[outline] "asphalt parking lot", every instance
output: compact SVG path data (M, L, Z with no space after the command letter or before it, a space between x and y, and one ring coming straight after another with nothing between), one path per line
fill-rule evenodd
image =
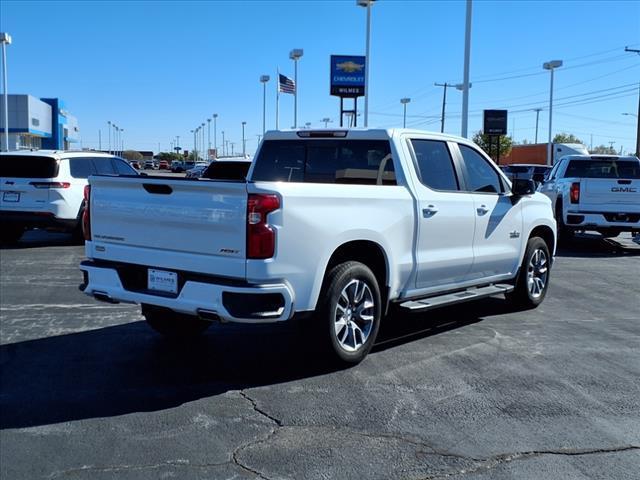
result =
M637 479L640 464L640 248L628 238L608 243L594 236L581 238L569 249L559 250L547 299L536 311L510 312L499 298L418 315L396 316L384 326L375 349L360 366L334 371L309 354L304 341L293 329L280 326L253 328L214 325L202 339L185 345L168 342L147 328L136 306L100 304L77 291L83 247L72 245L66 235L29 232L17 247L1 249L0 382L0 478L5 479L226 479L432 479L436 478L475 479Z

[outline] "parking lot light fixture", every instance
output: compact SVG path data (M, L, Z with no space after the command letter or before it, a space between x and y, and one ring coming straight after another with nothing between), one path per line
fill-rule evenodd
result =
M552 153L552 122L553 100L554 70L562 66L564 62L561 60L552 60L543 64L543 68L550 71L550 89L549 112L549 129L548 134L547 157L547 165L551 166L553 162Z
M321 120L325 124L324 127L327 128L328 128L328 123L330 123L332 122L331 118L327 117L326 117Z
M411 99L407 97L400 99L400 102L403 106L403 128L406 128L406 114L407 104L410 103Z
M266 128L266 83L270 80L270 76L268 75L263 75L260 77L260 81L263 85L263 135L264 135Z
M303 55L303 49L294 49L290 51L289 57L294 61L294 81L295 85L294 92L294 128L297 128L297 106L298 88L299 88L297 72L298 68L297 67L298 61Z
M243 158L246 154L246 148L245 131L246 121L243 121L242 124L242 152Z
M8 98L7 69L6 50L6 46L12 44L12 38L7 32L0 32L0 42L2 45L2 66L3 88L3 95L4 103L3 107L4 123L4 150L9 151L8 111Z
M219 114L215 113L211 116L213 117L214 127L214 148L216 157L218 156L217 147L217 119L218 115Z
M211 126L210 124L212 119L208 117L207 122L207 146L208 144L207 153L207 160L211 160L210 154L211 148L211 135L210 137L211 130Z

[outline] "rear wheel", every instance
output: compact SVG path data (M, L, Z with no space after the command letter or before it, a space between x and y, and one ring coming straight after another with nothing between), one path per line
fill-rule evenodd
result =
M533 237L528 240L526 251L520 269L514 290L507 295L507 299L517 308L522 309L527 309L536 308L545 298L549 283L549 278L551 262L551 258L548 247L542 238L538 237Z
M142 313L150 327L164 336L172 338L190 338L198 336L208 328L212 323L191 315L177 313L169 309L147 305L142 305Z
M0 234L0 241L4 244L9 245L17 243L24 233L25 227L21 225L5 225Z
M574 237L574 231L566 226L563 219L563 209L562 202L559 200L556 206L555 214L557 229L558 243L565 245L569 243Z
M382 308L379 287L374 274L366 265L353 261L348 261L333 268L326 277L315 324L319 329L318 338L323 349L338 363L352 365L361 362L372 348L379 329Z

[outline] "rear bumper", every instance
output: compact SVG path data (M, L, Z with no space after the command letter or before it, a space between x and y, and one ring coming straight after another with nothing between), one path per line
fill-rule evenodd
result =
M624 231L640 231L640 213L636 212L630 212L623 208L620 211L612 212L592 211L594 210L584 211L573 209L568 210L565 217L565 224L569 227L579 229L614 229Z
M293 315L294 296L290 287L283 283L256 285L237 282L229 283L217 282L214 277L208 279L201 275L195 278L184 276L177 295L159 293L147 290L138 279L125 278L121 265L110 266L102 262L84 261L80 266L84 276L84 281L80 288L85 294L101 300L114 303L122 302L127 303L146 304L168 308L177 312L198 316L208 319L217 318L224 322L255 323L271 323L289 320ZM134 266L139 270L147 267Z
M51 212L44 211L38 212L12 211L0 211L0 223L5 224L19 224L27 228L39 228L72 231L78 224L78 219L64 219L57 217Z

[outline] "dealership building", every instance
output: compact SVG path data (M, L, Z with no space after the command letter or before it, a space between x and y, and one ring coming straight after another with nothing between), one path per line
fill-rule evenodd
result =
M77 119L68 112L63 101L57 98L37 98L30 95L15 94L8 96L8 114L9 150L32 149L46 149L61 150L74 149L73 144L79 142L79 129ZM0 145L4 145L4 116L3 113L0 117ZM0 95L0 112L4 112L4 98Z

